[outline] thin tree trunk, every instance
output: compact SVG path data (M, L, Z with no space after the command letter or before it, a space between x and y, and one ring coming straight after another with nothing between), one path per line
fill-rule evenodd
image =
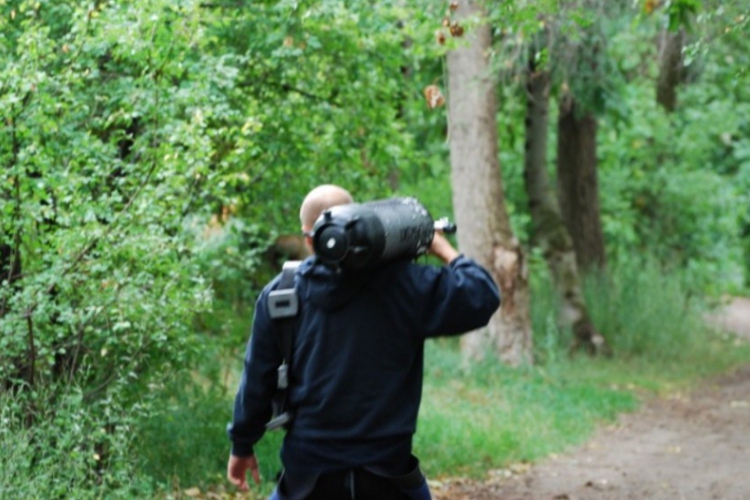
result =
M580 110L574 97L567 92L560 98L558 126L557 163L557 183L561 214L573 241L578 267L585 272L595 268L603 268L606 262L603 233L601 223L597 171L596 137L597 129L597 120L591 112Z
M533 227L532 242L541 249L548 264L559 301L559 322L562 328L571 328L574 338L573 350L583 350L592 354L610 354L610 350L601 334L594 327L585 304L572 240L563 222L558 203L550 184L547 169L547 146L550 75L544 71L535 71L534 64L531 60L527 78L527 103L524 177Z
M660 33L658 45L659 49L659 72L656 90L656 101L668 112L674 112L677 106L677 86L684 81L685 75L684 62L682 52L685 41L685 30L681 28L676 31L670 31L665 29Z
M10 244L4 243L0 243L0 286L6 286L12 289L14 283L20 276L22 271L21 266L21 260L18 251ZM7 298L3 298L0 302L0 319L6 314L8 306L8 302Z
M20 228L6 222L5 227L0 227L5 233L0 241L0 287L6 288L0 300L0 320L8 313L11 307L10 297L22 291L18 285L22 274L21 235ZM35 375L35 368L36 348L32 332L27 339L29 350L26 357L14 357L9 360L9 365L14 373L3 381L4 390L16 389L20 387L16 380L23 379L33 388ZM11 218L12 222L20 223L22 206L21 193L21 177L17 174L13 177L12 190L3 190L0 194L4 200L12 201L14 206ZM21 147L16 125L16 119L18 115L11 105L10 114L10 125L11 155L10 162L7 167L10 171L17 166Z
M487 329L467 334L462 339L462 351L468 359L483 358L490 348L500 360L513 366L532 362L531 349L532 341L529 305L528 273L526 258L512 231L505 205L497 148L496 89L490 74L488 55L491 39L490 26L484 22L467 32L468 44L449 53L447 57L449 81L449 137L453 202L458 231L458 242L462 251L489 269L501 289L502 305L499 312L492 317ZM458 20L468 16L483 15L482 9L472 2L463 2L454 14Z

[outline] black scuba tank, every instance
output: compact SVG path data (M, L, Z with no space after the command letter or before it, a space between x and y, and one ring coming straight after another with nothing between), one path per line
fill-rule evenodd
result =
M317 258L324 263L348 271L372 268L382 263L400 259L412 259L427 252L433 239L436 223L428 211L417 199L410 197L401 197L363 203L359 204L355 203L336 206L324 211L313 226L313 247ZM440 227L440 229L450 232L450 227Z

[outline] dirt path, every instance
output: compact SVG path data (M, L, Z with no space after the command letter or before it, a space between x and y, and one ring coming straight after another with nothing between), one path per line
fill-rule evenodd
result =
M622 416L617 424L599 430L588 443L563 455L552 457L525 470L521 470L479 483L458 481L434 485L433 492L437 500L663 500L750 500L750 366L717 380L690 394L647 402L639 412ZM750 299L738 299L729 305L719 321L728 329L750 339Z

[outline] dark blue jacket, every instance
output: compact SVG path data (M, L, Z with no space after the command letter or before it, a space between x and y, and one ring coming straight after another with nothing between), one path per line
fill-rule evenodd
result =
M460 334L486 325L500 303L498 288L489 274L473 261L462 256L442 267L397 261L365 273L339 273L309 258L301 264L294 277L301 305L296 321L292 362L290 403L296 417L285 439L282 458L286 468L321 472L376 463L386 463L410 451L421 397L423 370L423 347L425 338ZM267 296L280 283L278 277L265 287L258 300L243 373L235 402L233 423L228 427L234 455L247 456L253 454L253 446L262 436L271 414L271 399L277 383L277 368L283 359L279 345L280 327L268 314Z

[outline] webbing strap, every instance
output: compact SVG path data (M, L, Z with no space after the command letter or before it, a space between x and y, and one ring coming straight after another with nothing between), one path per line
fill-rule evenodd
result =
M277 289L290 289L294 288L294 279L295 273L301 262L299 261L286 261L283 265L280 282Z
M291 366L295 318L298 311L298 304L296 295L294 277L301 261L289 261L284 264L279 285L269 298L269 309L274 320L279 322L280 330L280 343L283 359L282 364L279 368L277 389L273 399L274 417L266 426L269 431L284 426L290 422L291 418L288 407L289 385L289 374L291 370Z
M293 339L294 316L284 318L280 318L282 339L282 352L286 363L289 367L291 364ZM295 286L294 277L296 271L300 264L300 261L286 261L283 266L281 278L277 290L293 290Z

